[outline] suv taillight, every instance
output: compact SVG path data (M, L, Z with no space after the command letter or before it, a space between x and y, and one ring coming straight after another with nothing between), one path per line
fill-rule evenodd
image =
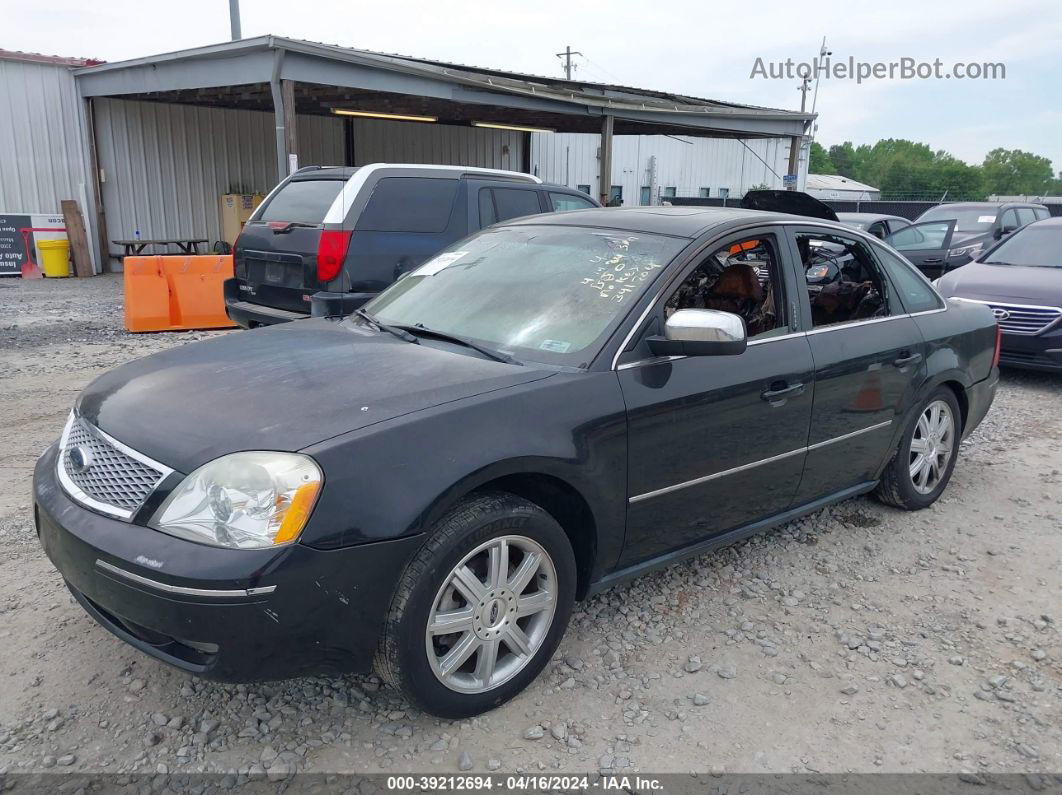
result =
M322 230L317 251L317 272L318 280L323 283L330 282L338 276L342 268L352 233L350 230Z
M1001 354L1002 330L999 324L997 322L996 331L996 338L994 354L992 363L992 367L995 368L999 363Z
M233 272L234 277L242 280L246 280L247 274L246 262L243 260L237 260L236 255L236 251L242 230L237 236L232 245L231 250L231 254L233 259L234 273Z

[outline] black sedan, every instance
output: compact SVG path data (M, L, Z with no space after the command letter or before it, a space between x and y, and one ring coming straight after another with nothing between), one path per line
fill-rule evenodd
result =
M677 207L579 211L512 221L464 240L399 281L351 317L310 319L190 344L124 365L94 381L78 398L61 440L46 451L34 471L35 514L40 541L81 605L104 627L147 654L191 673L233 681L375 669L425 710L450 718L476 714L502 703L530 684L557 648L575 601L656 567L723 545L854 495L871 492L899 509L922 509L937 500L951 477L961 438L982 421L997 388L997 325L988 307L946 303L918 272L875 238L836 223L752 210ZM810 293L805 272L823 245L841 252L838 278Z
M1001 363L1020 368L1062 372L1062 218L1053 218L1024 226L966 266L939 279L937 285L943 295L989 307L997 319L1002 331Z

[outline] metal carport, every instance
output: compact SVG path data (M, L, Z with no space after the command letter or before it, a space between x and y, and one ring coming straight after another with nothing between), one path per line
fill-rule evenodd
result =
M93 153L100 210L109 209L99 179L98 114L92 106L101 99L273 113L276 177L288 174L291 155L308 164L310 155L325 156L312 140L312 122L305 117L341 119L344 126L342 160L353 166L355 139L353 117L336 115L337 110L423 117L441 136L443 128L483 129L482 124L601 134L599 187L604 201L610 184L612 135L661 134L730 138L790 138L790 173L795 171L801 141L813 114L721 102L657 91L509 73L272 36L265 36L75 70L80 95L89 102L87 131ZM144 136L140 148L160 147L159 137ZM510 167L525 171L526 166L514 162ZM160 127L168 124L164 118L153 123Z

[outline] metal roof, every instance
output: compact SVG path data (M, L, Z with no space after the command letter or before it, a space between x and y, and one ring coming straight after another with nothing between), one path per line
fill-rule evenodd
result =
M8 60L29 62L62 66L81 67L96 65L104 63L102 60L87 58L62 56L0 49L0 60Z
M805 190L861 191L878 192L878 188L838 175L809 174L806 179Z
M271 35L77 69L76 73L83 96L148 95L139 97L169 101L194 101L188 96L174 100L164 93L229 87L267 82L278 75L282 78L323 87L345 87L395 96L424 96L435 100L510 108L526 114L536 112L588 117L611 115L632 125L683 127L709 135L720 133L733 137L771 137L803 134L806 123L816 118L812 113L736 104L666 92L615 85L521 74L300 40Z

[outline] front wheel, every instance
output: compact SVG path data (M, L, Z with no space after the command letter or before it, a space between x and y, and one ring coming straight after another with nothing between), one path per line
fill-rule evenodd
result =
M497 493L476 496L462 503L437 524L424 546L407 567L396 590L377 658L378 673L426 711L444 718L464 718L484 712L515 696L537 676L557 647L567 625L574 599L576 570L571 544L562 528L542 508L513 495Z
M950 388L940 387L931 394L902 437L895 456L886 467L876 492L879 499L889 505L908 510L919 510L933 504L941 495L950 479L956 462L961 433L961 415L957 399Z

